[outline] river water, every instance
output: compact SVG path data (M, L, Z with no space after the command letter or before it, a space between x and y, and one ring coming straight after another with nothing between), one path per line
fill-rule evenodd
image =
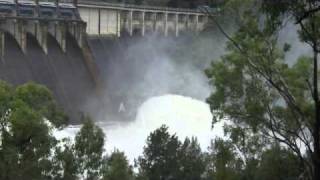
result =
M111 153L115 148L125 152L130 162L133 163L134 159L141 155L147 138L150 133L162 125L165 125L169 127L169 132L172 134L176 133L176 134L182 142L185 137L197 137L201 146L202 150L206 150L213 138L218 136L223 138L223 128L222 130L223 123L216 124L212 130L211 126L212 116L208 105L201 101L188 97L177 95L168 94L163 96L153 97L145 101L139 108L135 120L128 123L115 122L101 123L96 123L102 128L106 135L105 141L105 148L107 153ZM82 126L70 126L61 131L55 131L54 134L58 139L69 138L73 139L75 135Z

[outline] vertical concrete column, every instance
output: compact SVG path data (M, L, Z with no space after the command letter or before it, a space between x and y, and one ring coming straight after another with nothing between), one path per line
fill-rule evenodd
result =
M177 38L179 35L179 14L176 14L175 17L175 34Z
M164 35L167 36L168 36L168 15L167 11L164 15Z
M34 0L35 6L36 4L35 9L35 15L36 17L40 16L39 13L39 0Z
M60 29L61 27L60 33L61 31L61 37L60 42L61 40L61 45L63 52L66 52L66 31L67 29L66 24L62 23L64 24L60 24Z
M48 53L47 40L48 26L46 24L37 22L35 25L37 30L35 33L35 36L40 46L43 50L46 55Z
M77 34L77 41L80 48L83 48L84 44L84 38L86 31L86 23L81 22L76 25L77 32L76 30Z
M27 43L26 32L26 25L22 22L24 21L16 21L14 25L14 36L21 49L24 52L22 53L26 53L27 47L26 48Z
M121 11L117 11L117 37L120 37L121 35Z
M131 37L133 34L133 11L130 10L129 13L129 33Z
M100 37L101 31L101 9L98 9L98 34Z
M199 31L199 15L196 15L195 18L195 30L197 34Z
M26 55L27 51L27 35L26 30L25 26L26 28L25 24L21 23L20 25L19 32L20 30L21 40L21 46L22 50Z
M57 22L55 30L56 31L55 33L55 37L63 52L66 52L66 24L62 22Z
M60 12L59 8L60 10L59 5L59 0L55 0L56 11L56 15L59 15L59 10Z
M14 0L15 6L15 16L18 16L19 15L19 11L18 0Z
M153 13L151 18L152 22L153 28L152 28L154 32L157 32L157 13Z
M83 46L83 39L85 28L86 28L85 23L80 22L72 24L72 26L74 30L74 31L73 35L76 40L79 47L82 48Z
M186 32L187 31L189 27L190 17L190 15L186 14L184 19L185 27Z
M204 20L204 24L207 24L209 21L209 16L207 15L205 15Z
M0 31L0 57L2 61L4 61L5 49L5 35L4 31Z
M142 25L141 29L142 27L141 31L141 35L144 36L145 34L145 12L143 11L141 15L142 16L141 19L141 27Z
M84 40L86 32L86 23L82 23L82 21L79 27L80 28L79 31L78 37L79 35L78 39L78 42L80 47L83 48L84 44Z

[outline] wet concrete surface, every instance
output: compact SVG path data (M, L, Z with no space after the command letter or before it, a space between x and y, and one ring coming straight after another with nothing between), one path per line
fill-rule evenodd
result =
M58 103L63 107L65 111L70 117L71 123L75 123L79 122L80 116L87 113L88 109L86 106L88 100L94 96L95 96L95 85L84 61L81 50L70 36L67 36L67 53L63 52L54 38L50 36L48 38L48 55L45 54L34 37L28 34L27 37L27 53L24 55L13 37L6 33L5 38L5 55L0 64L0 79L8 82L14 85L17 85L32 81L47 86L53 93Z

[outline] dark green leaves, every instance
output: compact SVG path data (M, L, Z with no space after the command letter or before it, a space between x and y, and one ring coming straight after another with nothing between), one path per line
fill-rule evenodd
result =
M102 157L104 142L104 136L105 136L101 128L100 128L93 123L89 118L85 118L83 123L83 127L81 128L79 133L76 135L75 140L75 152L80 171L80 172L85 179L95 179L99 177L102 164Z

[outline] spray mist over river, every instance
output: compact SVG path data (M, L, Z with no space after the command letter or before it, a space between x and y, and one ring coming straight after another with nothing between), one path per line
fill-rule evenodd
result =
M142 154L143 148L146 139L150 132L155 130L164 124L168 126L170 134L176 134L182 142L185 137L197 137L202 149L205 150L210 144L211 139L217 136L223 137L223 123L216 124L213 129L211 129L212 115L208 105L204 102L187 97L176 95L162 95L164 96L154 97L149 99L145 102L138 109L137 117L133 121L125 123L117 122L110 123L100 122L97 124L102 128L106 135L105 149L107 150L107 153L111 153L115 148L125 152L132 164L135 158ZM71 126L61 131L55 131L54 134L58 139L69 138L74 139L76 133L80 130L81 126Z
M106 148L109 153L116 148L125 152L131 162L141 154L147 137L150 133L164 124L168 126L171 133L176 133L182 141L185 137L196 136L204 150L208 147L212 138L217 135L222 135L222 124L216 125L214 130L211 129L212 115L209 108L205 101L212 90L204 74L204 70L212 60L218 58L223 52L225 40L218 36L212 36L212 33L204 34L200 36L183 36L179 38L166 38L153 35L145 37L139 37L127 39L114 40L110 39L93 38L89 41L102 76L105 80L106 94L106 106L98 113L94 115L94 119L98 119L98 124L104 131L106 135ZM71 126L62 131L54 132L58 138L69 137L73 137L80 128L80 126ZM130 116L121 116L124 114L130 114Z
M126 117L121 118L118 113L124 109L129 116L129 120L135 117L137 108L145 101L152 97L168 94L176 94L194 98L203 101L208 97L211 91L211 87L208 82L208 80L205 76L204 71L212 60L217 58L223 53L224 45L224 38L211 36L213 34L208 32L198 36L192 36L186 35L178 38L153 35L144 37L122 38L118 40L98 38L93 38L89 41L99 68L101 75L105 81L106 92L106 96L105 100L106 108L92 116L101 121L105 121L109 117L108 121L115 118L126 119Z

